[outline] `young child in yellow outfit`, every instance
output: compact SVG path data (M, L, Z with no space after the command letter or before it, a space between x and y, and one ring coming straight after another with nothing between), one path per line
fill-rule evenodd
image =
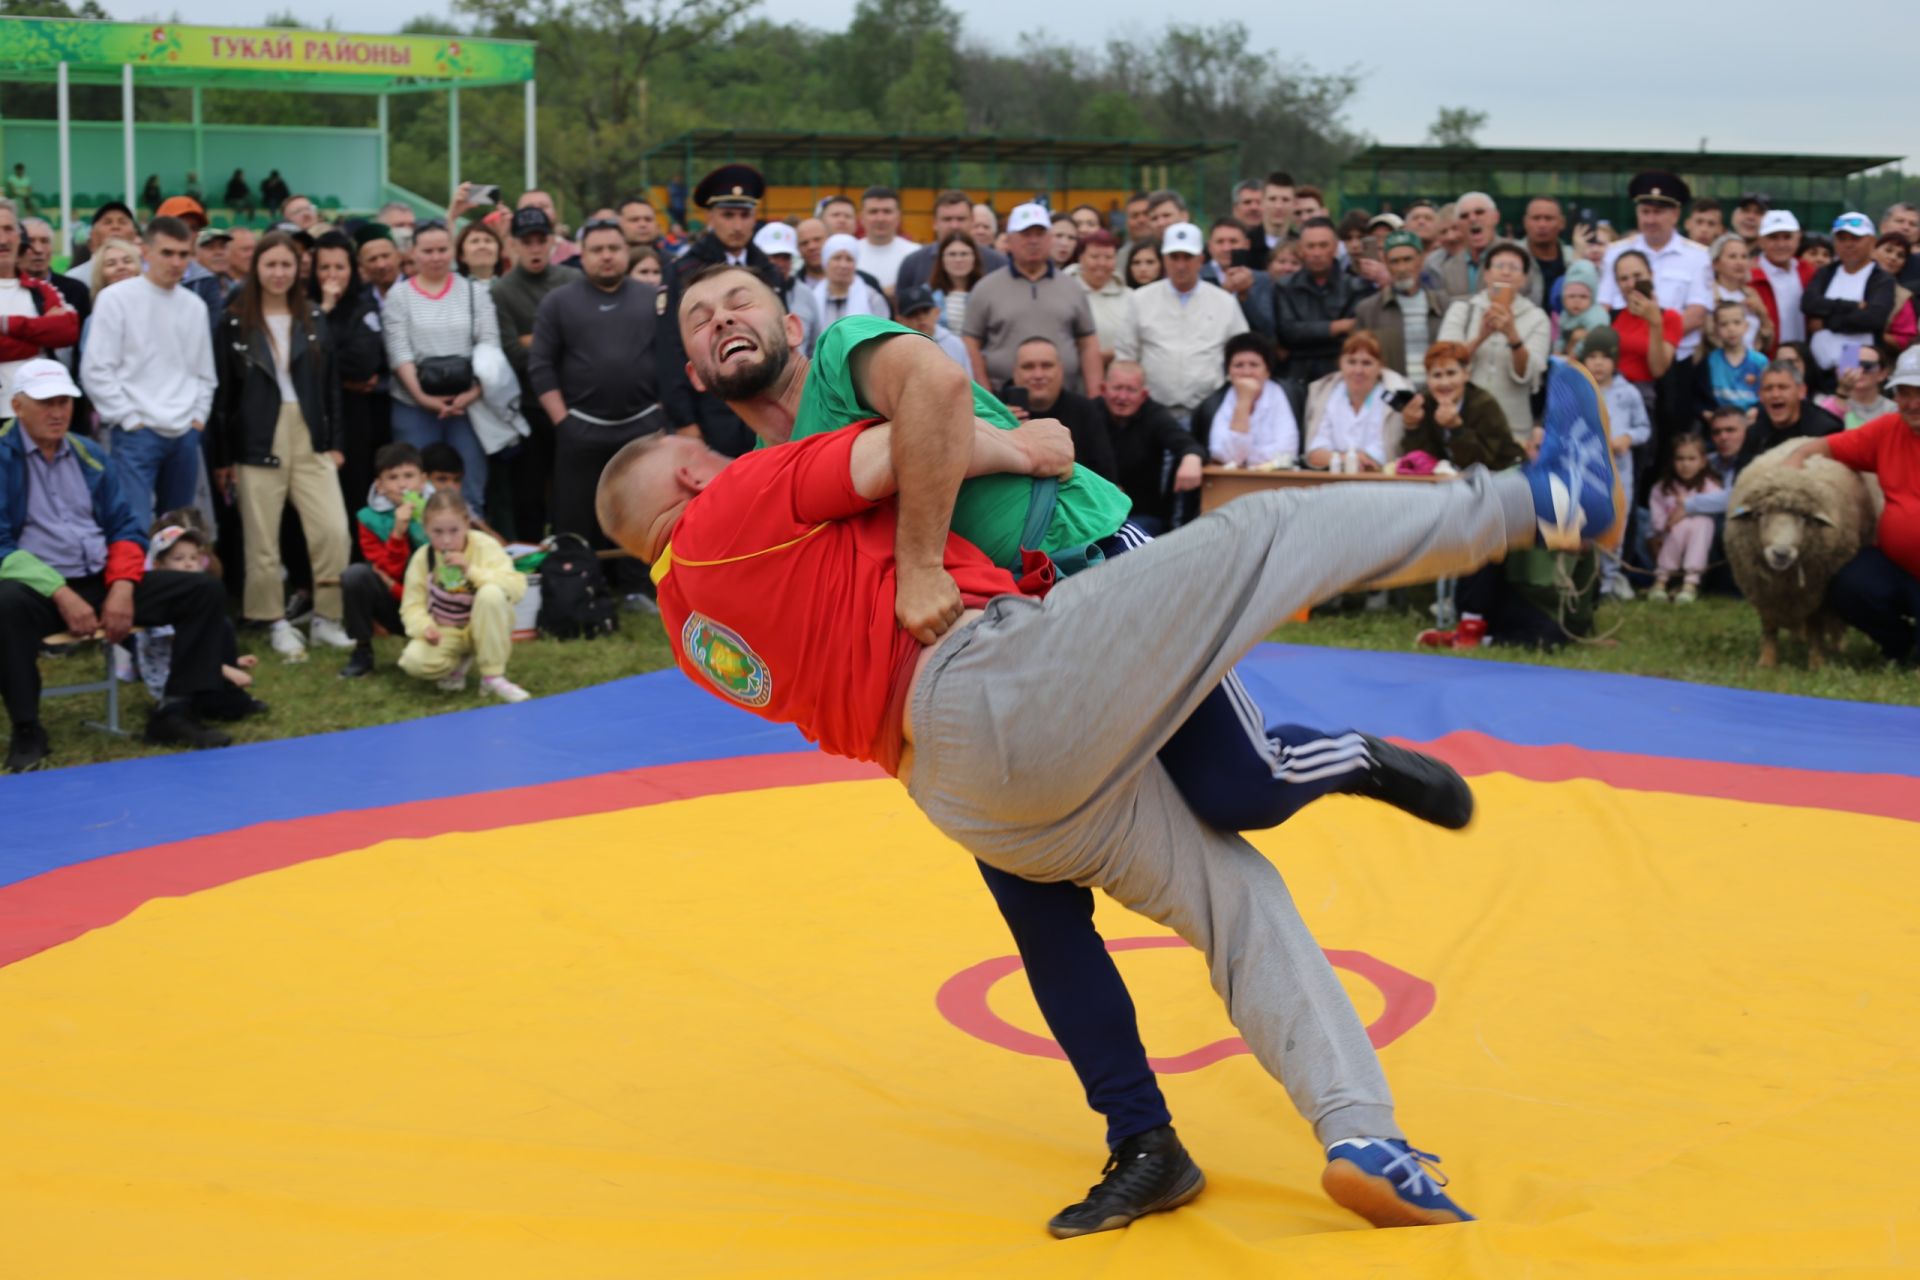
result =
M528 584L496 540L472 528L469 509L456 490L438 490L426 502L422 518L428 542L414 553L406 569L400 614L409 641L398 660L401 670L416 678L435 680L442 690L462 691L470 664L479 667L481 693L508 702L522 702L531 695L505 677L511 648L514 606L524 595Z

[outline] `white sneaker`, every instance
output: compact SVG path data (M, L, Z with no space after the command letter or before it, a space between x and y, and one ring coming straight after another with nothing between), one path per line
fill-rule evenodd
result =
M355 643L345 632L341 622L315 614L310 625L311 642L316 646L322 645L340 649L351 649L355 647Z
M436 681L436 688L446 692L459 692L464 690L467 676L471 665L471 658L462 661L452 673Z
M1607 586L1604 593L1615 599L1624 602L1630 602L1636 598L1634 590L1624 574L1617 574Z
M288 662L304 662L307 656L307 649L298 632L292 624L282 619L272 623L269 636L270 648Z
M495 697L509 703L516 703L528 700L531 695L525 690L502 676L482 677L479 688L483 695Z

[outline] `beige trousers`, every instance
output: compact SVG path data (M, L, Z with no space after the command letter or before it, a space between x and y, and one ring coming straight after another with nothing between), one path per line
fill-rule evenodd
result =
M337 621L342 615L340 580L350 557L348 520L335 465L330 458L313 450L311 433L296 402L284 402L274 432L272 452L279 460L279 466L240 465L237 469L237 497L246 545L247 567L243 597L243 614L250 621L273 621L285 616L285 598L280 549L280 533L284 511L289 497L301 519L315 583L315 613Z
M397 663L406 674L422 679L438 679L452 674L459 663L471 654L480 677L504 676L512 644L514 608L498 585L486 584L476 590L469 626L456 628L436 623L442 637L436 646L419 637L408 641Z

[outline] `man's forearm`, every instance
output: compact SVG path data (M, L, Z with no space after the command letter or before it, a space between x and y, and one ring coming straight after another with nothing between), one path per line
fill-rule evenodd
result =
M942 565L954 503L971 461L975 423L972 402L962 379L915 377L902 388L891 420L908 428L892 434L890 454L900 496L895 551L898 564L919 568ZM954 368L942 355L945 368Z
M540 404L552 423L557 426L566 416L568 412L563 393L556 389L539 393Z
M898 433L896 423L867 428L853 448L850 460L851 477L855 491L865 498L876 501L894 495L899 489L892 448ZM1015 440L1015 434L976 417L963 478L995 474L1031 474L1033 462ZM943 529L941 546L944 557L945 533Z

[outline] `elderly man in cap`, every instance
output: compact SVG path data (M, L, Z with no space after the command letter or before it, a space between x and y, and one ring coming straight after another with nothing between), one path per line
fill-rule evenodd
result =
M1042 337L1052 342L1060 354L1065 382L1070 389L1082 388L1090 400L1101 395L1104 368L1098 338L1086 292L1074 279L1057 270L1050 254L1052 213L1040 204L1030 202L1016 207L1009 216L1008 230L1012 253L1007 267L986 274L970 292L963 329L976 383L988 387L1002 386L1011 380L1018 348L1027 338Z
M1771 319L1778 342L1799 342L1805 339L1806 327L1800 304L1806 288L1817 268L1797 256L1801 233L1800 225L1792 212L1781 209L1766 211L1756 224L1759 250L1755 257L1750 283L1761 298Z
M1809 348L1816 364L1829 375L1856 358L1862 346L1875 341L1888 324L1894 307L1896 283L1893 276L1875 262L1873 256L1877 235L1873 222L1861 212L1845 212L1832 223L1836 260L1819 269L1807 282L1799 305L1809 331Z
M1789 456L1788 465L1800 466L1810 457L1827 456L1854 470L1874 473L1885 496L1885 509L1878 523L1876 545L1861 550L1828 584L1827 604L1835 614L1873 639L1886 659L1910 668L1920 667L1920 347L1903 352L1888 383L1896 399L1897 411L1867 422L1856 429L1805 441Z
M772 263L781 280L779 291L784 306L802 320L803 328L802 350L810 355L819 333L824 327L824 319L817 295L803 282L804 264L801 256L799 235L795 227L785 222L769 222L757 231L752 242Z
M1130 345L1123 339L1116 351L1117 359L1141 364L1147 384L1184 427L1197 406L1221 383L1226 341L1250 330L1244 312L1230 293L1200 278L1204 247L1200 227L1190 222L1176 222L1164 229L1160 244L1165 271L1161 279L1135 291L1135 338Z
M779 294L782 277L764 252L752 243L765 182L758 170L743 164L728 164L712 171L694 188L693 202L707 214L707 231L671 264L663 263L665 292L661 300L662 315L675 315L685 282L705 267L721 262L749 267ZM702 436L710 447L731 457L754 448L754 435L718 396L695 388L686 375L687 356L677 324L666 323L656 330L656 366L669 429Z
M523 405L532 406L539 391L530 368L530 354L535 340L536 318L546 297L581 278L581 272L552 258L559 242L550 213L536 203L519 208L512 216L508 232L514 243L514 267L492 283L490 293L497 317L502 347L520 383ZM517 536L535 540L544 534L548 514L547 487L553 472L556 445L554 427L542 413L526 412L530 433L512 471L512 514L510 523L499 526Z
M1385 238L1385 264L1389 274L1390 285L1361 300L1352 312L1358 328L1374 333L1381 345L1385 366L1409 378L1417 390L1425 390L1425 356L1428 348L1437 338L1448 300L1444 294L1423 284L1423 243L1417 234L1399 229Z
M1715 301L1710 250L1677 234L1681 208L1692 198L1689 186L1677 176L1665 171L1646 171L1633 177L1628 191L1635 204L1638 233L1615 242L1608 249L1602 263L1598 303L1616 312L1627 306L1615 278L1615 265L1620 255L1632 248L1645 255L1651 267L1656 300L1661 308L1682 315L1682 337L1675 354L1681 361L1691 357L1701 341L1701 330Z
M174 627L172 660L164 697L147 723L147 741L201 748L225 746L231 738L200 723L195 702L212 709L221 702L220 641L225 615L225 591L219 579L209 574L147 570L145 531L123 497L113 461L85 439L68 435L78 388L60 364L36 358L15 371L10 389L9 422L0 427L0 687L13 728L5 767L11 773L38 767L48 758L51 744L37 714L41 688L37 665L42 639L61 632L119 643L137 625Z

